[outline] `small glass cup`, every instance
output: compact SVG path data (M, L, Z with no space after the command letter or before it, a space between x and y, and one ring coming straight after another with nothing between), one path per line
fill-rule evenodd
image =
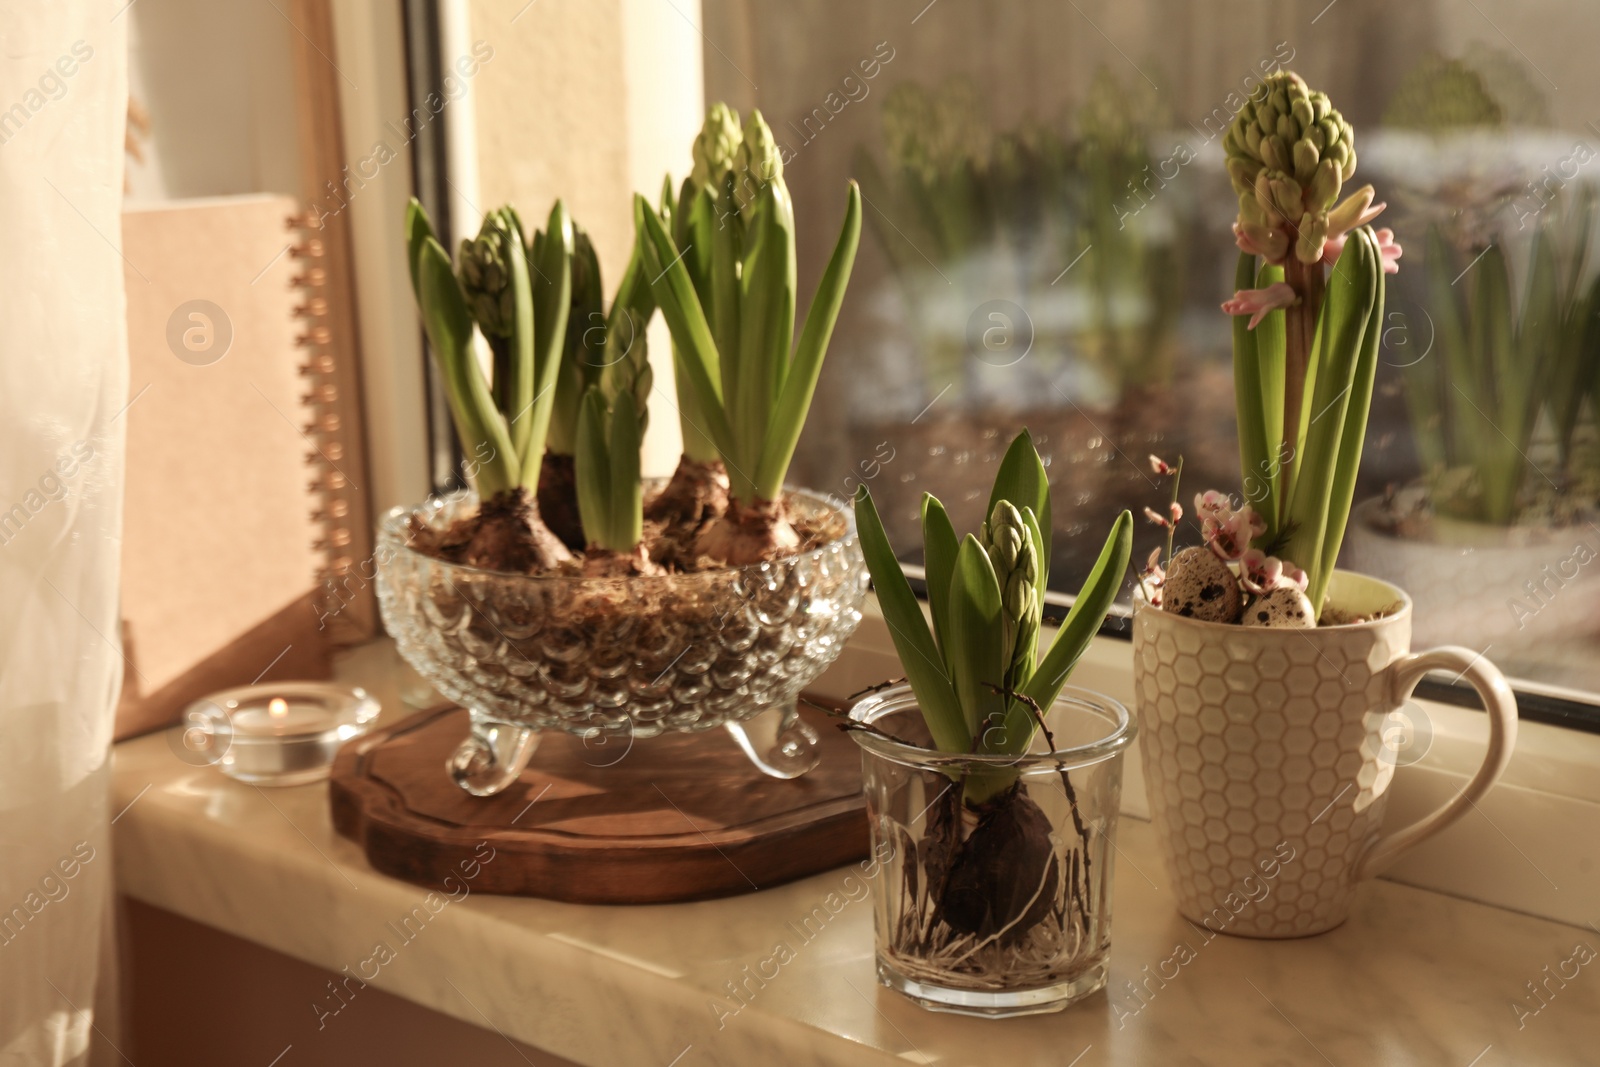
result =
M880 982L931 1010L995 1018L1058 1011L1104 987L1108 977L1114 842L1120 803L1123 755L1136 730L1126 707L1100 694L1067 686L1049 710L1029 752L1021 756L955 755L934 750L912 691L903 683L862 699L849 712L861 750L873 852L885 865L873 883L877 971Z

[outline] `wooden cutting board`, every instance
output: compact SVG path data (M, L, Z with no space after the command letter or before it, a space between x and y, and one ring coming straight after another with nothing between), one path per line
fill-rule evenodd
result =
M333 822L338 832L360 843L375 870L435 889L459 884L464 863L479 862L472 890L595 904L642 904L703 899L752 891L851 863L868 855L868 830L857 746L825 714L802 704L802 714L821 737L820 765L798 780L783 781L760 774L723 730L594 745L563 733L545 733L529 767L515 784L496 797L475 798L459 790L446 771L446 760L467 733L468 713L458 708L426 712L352 742L338 754L329 783Z

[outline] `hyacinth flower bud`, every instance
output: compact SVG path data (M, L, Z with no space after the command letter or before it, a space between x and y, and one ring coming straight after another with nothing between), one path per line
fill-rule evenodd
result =
M1022 512L1009 502L1003 500L997 502L983 529L982 544L994 569L1001 593L1002 615L1006 636L1007 687L1015 687L1032 673L1042 607L1038 586L1039 564L1034 541Z
M691 179L700 188L710 187L720 188L727 174L735 168L741 149L743 137L738 114L724 102L717 102L709 108L702 128L693 145L693 167Z
M1354 175L1355 159L1350 126L1322 93L1311 90L1297 74L1284 71L1267 76L1263 91L1239 113L1223 142L1230 179L1242 201L1238 226L1271 262L1282 262L1292 244L1296 258L1308 264L1321 259L1329 233L1342 232L1327 220L1343 184ZM1272 231L1288 228L1295 232L1275 237ZM1248 196L1259 211L1251 211L1243 204Z
M515 323L514 303L515 299L508 260L509 255L525 255L519 239L513 237L509 222L502 211L494 211L485 216L477 238L462 241L459 256L459 280L474 318L487 338L510 337Z

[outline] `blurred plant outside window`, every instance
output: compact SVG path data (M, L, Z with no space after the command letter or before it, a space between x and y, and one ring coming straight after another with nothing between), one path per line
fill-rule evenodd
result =
M1528 18L1522 0L1472 4L1240 4L1262 16L1248 34L1230 34L1233 23L1169 2L984 5L955 1L866 12L829 0L778 10L737 0L705 0L707 98L761 107L781 140L803 230L836 225L825 191L852 175L862 184L869 230L855 278L793 480L841 495L869 483L895 544L912 551L924 490L944 500L958 529L974 529L1005 442L1026 425L1047 457L1058 504L1054 583L1076 589L1117 510L1166 504L1147 457L1185 458L1184 498L1211 487L1239 493L1228 318L1217 309L1233 281L1235 203L1222 164L1221 135L1260 74L1286 65L1327 91L1355 126L1362 181L1374 183L1405 254L1389 288L1383 356L1353 523L1340 564L1398 583L1417 601L1415 645L1466 644L1526 680L1600 691L1594 644L1600 636L1600 258L1593 254L1600 129L1581 101L1600 99L1599 29L1572 0L1567 21ZM826 247L801 244L802 287L819 274ZM894 56L869 83L853 72L874 51ZM1162 535L1147 526L1135 549L1141 561Z

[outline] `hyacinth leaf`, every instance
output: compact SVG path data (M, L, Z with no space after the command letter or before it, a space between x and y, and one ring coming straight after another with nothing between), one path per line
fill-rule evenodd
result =
M1314 406L1316 393L1320 386L1320 376L1325 358L1324 347L1328 339L1327 328L1329 321L1325 305L1315 325L1310 350L1308 354L1294 440L1289 442L1286 431L1283 452L1293 460L1285 469L1280 480L1280 505L1283 517L1280 539L1294 526L1295 520L1292 511L1297 485L1303 471L1310 423L1320 409ZM1288 387L1286 383L1284 392L1287 398Z
M1600 411L1600 277L1597 277L1589 292L1588 303L1589 314L1581 325L1581 344L1587 364L1588 381L1585 388L1588 393L1591 410Z
M1560 462L1565 470L1569 470L1573 457L1573 442L1585 393L1585 379L1589 366L1584 340L1588 325L1595 313L1594 289L1582 290L1579 278L1570 276L1564 291L1563 311L1555 353L1556 368L1552 375L1550 397L1556 428ZM1572 258L1580 264L1585 257L1581 250ZM1587 225L1583 229L1583 239L1587 240Z
M945 752L964 752L970 749L972 736L932 633L890 544L870 493L864 484L855 491L854 504L859 539L877 598L907 679L936 747Z
M503 419L494 405L489 385L473 349L474 324L447 253L431 234L422 238L416 257L418 299L430 345L441 370L454 422L464 452L471 456L487 456L478 466L475 481L480 496L485 500L519 485L520 469Z
M1464 458L1473 455L1476 426L1459 417L1470 412L1470 407L1462 405L1461 400L1482 407L1482 399L1469 345L1467 320L1454 281L1459 281L1459 274L1440 229L1431 226L1427 238L1429 311L1445 367L1444 382L1434 386L1435 404L1441 401L1452 416L1443 422L1437 451L1439 465L1449 464L1451 456ZM1435 371L1429 378L1438 377Z
M1511 351L1503 354L1497 352L1496 379L1505 389L1509 402L1507 415L1519 422L1534 393L1539 373L1551 355L1551 348L1556 343L1560 312L1557 282L1558 273L1551 238L1542 226L1534 235L1530 254L1528 286L1515 342ZM1505 431L1516 441L1520 436L1508 426Z
M1478 467L1484 517L1494 523L1510 524L1515 519L1520 491L1529 469L1528 452L1544 391L1550 395L1552 414L1559 418L1559 394L1555 392L1563 375L1563 342L1562 299L1553 241L1547 228L1541 227L1533 237L1527 290L1509 354L1494 364L1497 403L1495 433L1483 437ZM1500 304L1492 305L1491 329L1501 329ZM1508 319L1512 292L1507 272L1505 303Z
M611 497L611 469L604 400L598 387L590 386L582 397L577 427L574 473L581 524L589 544L601 547L611 547L608 521Z
M1453 391L1448 369L1459 362L1464 344L1464 326L1456 290L1448 284L1455 274L1449 251L1437 224L1428 228L1425 249L1427 311L1433 342L1432 349L1421 349L1419 339L1408 331L1407 344L1417 341L1422 355L1412 354L1402 361L1406 401L1414 439L1425 478L1431 477L1446 466L1458 447L1451 435L1460 431L1445 414L1453 398L1445 396L1445 390Z
M1271 468L1271 454L1265 422L1267 394L1257 334L1249 329L1246 316L1232 316L1233 365L1236 400L1235 406L1244 492L1248 500L1260 471ZM1257 275L1255 256L1241 251L1234 281L1236 291L1254 287ZM1278 517L1276 510L1262 506L1257 509L1267 521L1268 529L1264 537L1270 543L1276 532ZM1280 399L1280 437L1281 433L1281 403Z
M989 686L1003 686L1007 665L1000 589L991 560L976 536L969 534L961 543L951 576L949 598L950 636L947 663L964 714L969 736L977 736L996 722L1006 707L1006 698Z
M999 466L985 512L985 520L992 514L997 503L1007 500L1020 510L1029 508L1036 517L1042 540L1039 562L1042 576L1050 558L1052 519L1048 476L1028 431L1024 429L1013 439ZM1042 589L1045 584L1041 577L1039 585Z
M1562 317L1562 297L1553 241L1546 230L1542 229L1535 236L1531 255L1529 282L1513 358L1507 363L1505 383L1511 400L1507 414L1515 423L1515 430L1507 426L1506 432L1515 442L1530 436L1538 402L1539 385L1548 370L1559 373L1561 369Z
M945 508L937 498L924 493L921 512L924 547L924 569L929 603L934 625L934 635L941 655L947 659L950 655L949 588L960 542Z
M1050 646L1021 692L1047 711L1054 703L1077 663L1104 621L1122 586L1132 552L1133 517L1126 509L1115 520L1094 566L1088 575ZM1031 738L1033 718L1032 711L1019 701L1013 701L1007 715L1006 746L1002 751L1012 754L1025 753Z
M507 259L513 296L513 323L508 364L509 380L503 393L505 406L502 411L509 428L512 445L525 473L530 468L529 451L533 447L535 370L535 347L538 330L528 258L522 255L512 255ZM516 247L521 248L524 238L513 213L507 212L507 218ZM537 442L537 454L532 456L531 464L536 482L538 468L543 456L546 434L541 434ZM559 342L553 362L560 364ZM545 417L545 426L549 424L549 404ZM565 316L563 316L561 335L565 335Z
M1509 270L1503 252L1497 244L1487 250L1474 270L1472 294L1474 327L1470 338L1474 363L1482 375L1492 375L1479 394L1486 398L1495 396L1492 386L1497 381L1503 384L1507 394L1505 405L1479 404L1476 411L1462 414L1474 430L1476 465L1482 485L1484 518L1493 523L1507 524L1514 514L1516 477L1513 464L1507 464L1507 435L1517 440L1515 398L1510 360L1514 358L1515 335ZM1490 413L1498 410L1509 425L1498 425Z
M634 246L607 315L608 334L618 326L621 316L630 311L637 315L642 323L648 323L656 308L654 296L650 288L648 278L643 274L642 254L636 233Z
M1573 250L1564 281L1563 291L1575 297L1584 276L1588 260L1589 241L1593 227L1595 204L1595 193L1586 187L1579 195L1574 211L1576 217L1570 224L1573 230L1570 246Z
M719 454L715 441L711 438L706 418L701 412L694 388L674 351L673 368L674 386L678 409L683 454L698 463L706 464L719 460Z
M575 241L573 225L564 205L559 199L552 207L542 239L536 241L527 266L532 269L531 282L534 316L532 390L525 416L520 410L508 414L517 421L527 420L525 445L521 453L523 484L537 485L555 400L557 378L560 371L572 296L571 262Z
M1268 313L1254 330L1256 350L1256 370L1261 392L1261 421L1264 431L1265 454L1257 463L1253 483L1248 472L1243 487L1246 498L1267 521L1269 528L1260 543L1271 544L1277 539L1283 507L1283 471L1293 458L1283 455L1284 392L1286 381L1286 313L1280 309ZM1266 263L1256 276L1256 288L1264 288L1283 281L1283 269Z
M756 483L763 499L774 499L781 488L799 439L849 280L859 244L861 224L861 197L854 181L849 184L847 208L836 245L816 290L768 426L757 469Z
M1372 260L1377 269L1374 301L1361 342L1339 442L1339 454L1330 491L1330 502L1318 574L1321 587L1307 591L1312 603L1320 608L1336 564L1354 498L1374 386L1384 323L1385 285L1381 271L1381 259L1376 240L1369 227L1363 227L1349 237L1370 243Z
M722 358L720 362L722 397L732 411L739 395L737 379L743 369L738 357L741 319L741 249L744 228L732 190L725 188L720 190L708 216L710 228L709 287L713 297L711 306L706 310L718 353ZM710 204L710 189L701 195Z
M1316 383L1305 412L1305 446L1297 458L1295 479L1289 502L1288 539L1281 555L1306 571L1309 582L1308 595L1320 615L1329 574L1323 573L1322 563L1334 487L1339 477L1341 439L1347 424L1363 343L1383 279L1375 242L1365 228L1359 232L1353 231L1330 277L1321 319L1314 377L1308 374L1308 383ZM1360 444L1354 444L1358 460Z
M580 518L587 542L592 546L617 552L630 552L639 545L642 535L642 487L639 455L642 436L642 419L632 394L625 392L613 397L608 411L605 391L599 386L589 386L581 401L576 436L575 473Z
M724 373L735 364L741 369L730 406L736 418L735 431L742 456L759 456L772 411L785 375L794 331L796 268L793 214L787 190L779 183L767 183L760 191L746 231L740 286L738 360L724 360ZM725 378L725 396L730 386Z
M1563 400L1558 421L1561 449L1561 461L1569 467L1573 457L1573 439L1580 409L1584 398L1590 391L1588 379L1600 367L1595 348L1596 328L1600 326L1600 276L1580 297L1575 295L1565 328L1564 357L1567 374L1558 387Z
M707 435L724 455L734 455L734 439L725 412L719 381L717 348L693 282L672 239L642 197L635 196L636 223L640 228L645 266L658 305L673 337L674 364L690 385Z
M610 488L607 519L611 544L607 546L619 551L629 551L639 544L642 538L642 482L640 474L640 450L642 442L642 418L633 397L626 392L614 398L610 419L608 454L610 469Z
M704 265L700 260L700 248L709 247L709 231L704 245L697 238L691 239L689 228L698 191L691 179L686 178L674 203L671 177L664 177L658 217L665 232L671 234L677 247L684 248L684 263L703 307L710 303L708 288L702 281ZM673 375L683 454L698 463L709 463L719 459L716 444L711 440L704 416L700 413L694 390L674 352ZM636 223L635 251L638 263L639 310L644 313L643 302L648 298L650 309L654 310L656 298L650 280L654 275L648 269L642 221Z
M1589 241L1593 226L1596 198L1592 192L1586 190L1577 200L1574 210L1577 217L1572 225L1575 233L1570 242L1571 252L1562 289L1562 317L1558 345L1556 351L1557 369L1553 377L1551 397L1557 434L1558 454L1563 470L1570 474L1574 438L1586 389L1584 380L1591 368L1584 342L1588 325L1597 310L1594 300L1594 289L1584 290L1582 285L1588 262Z
M1471 268L1471 299L1474 327L1469 336L1473 371L1469 377L1477 384L1477 397L1483 410L1488 411L1493 407L1495 372L1507 358L1514 341L1514 332L1509 269L1503 252L1498 245L1492 245L1481 255L1476 266ZM1481 434L1474 434L1475 439L1481 439Z
M676 209L673 192L673 185L670 174L664 176L658 206L658 213L666 226L668 232L674 232L674 213Z
M680 205L680 215L675 217L673 233L675 243L682 252L687 271L692 279L705 311L708 324L714 320L715 295L711 286L712 255L717 229L717 206L710 193L704 190L694 190L686 184L687 201Z
M419 284L419 263L421 251L426 239L436 237L426 213L419 201L414 196L408 203L405 218L405 229L408 251L408 267L414 295L420 301L421 295Z

